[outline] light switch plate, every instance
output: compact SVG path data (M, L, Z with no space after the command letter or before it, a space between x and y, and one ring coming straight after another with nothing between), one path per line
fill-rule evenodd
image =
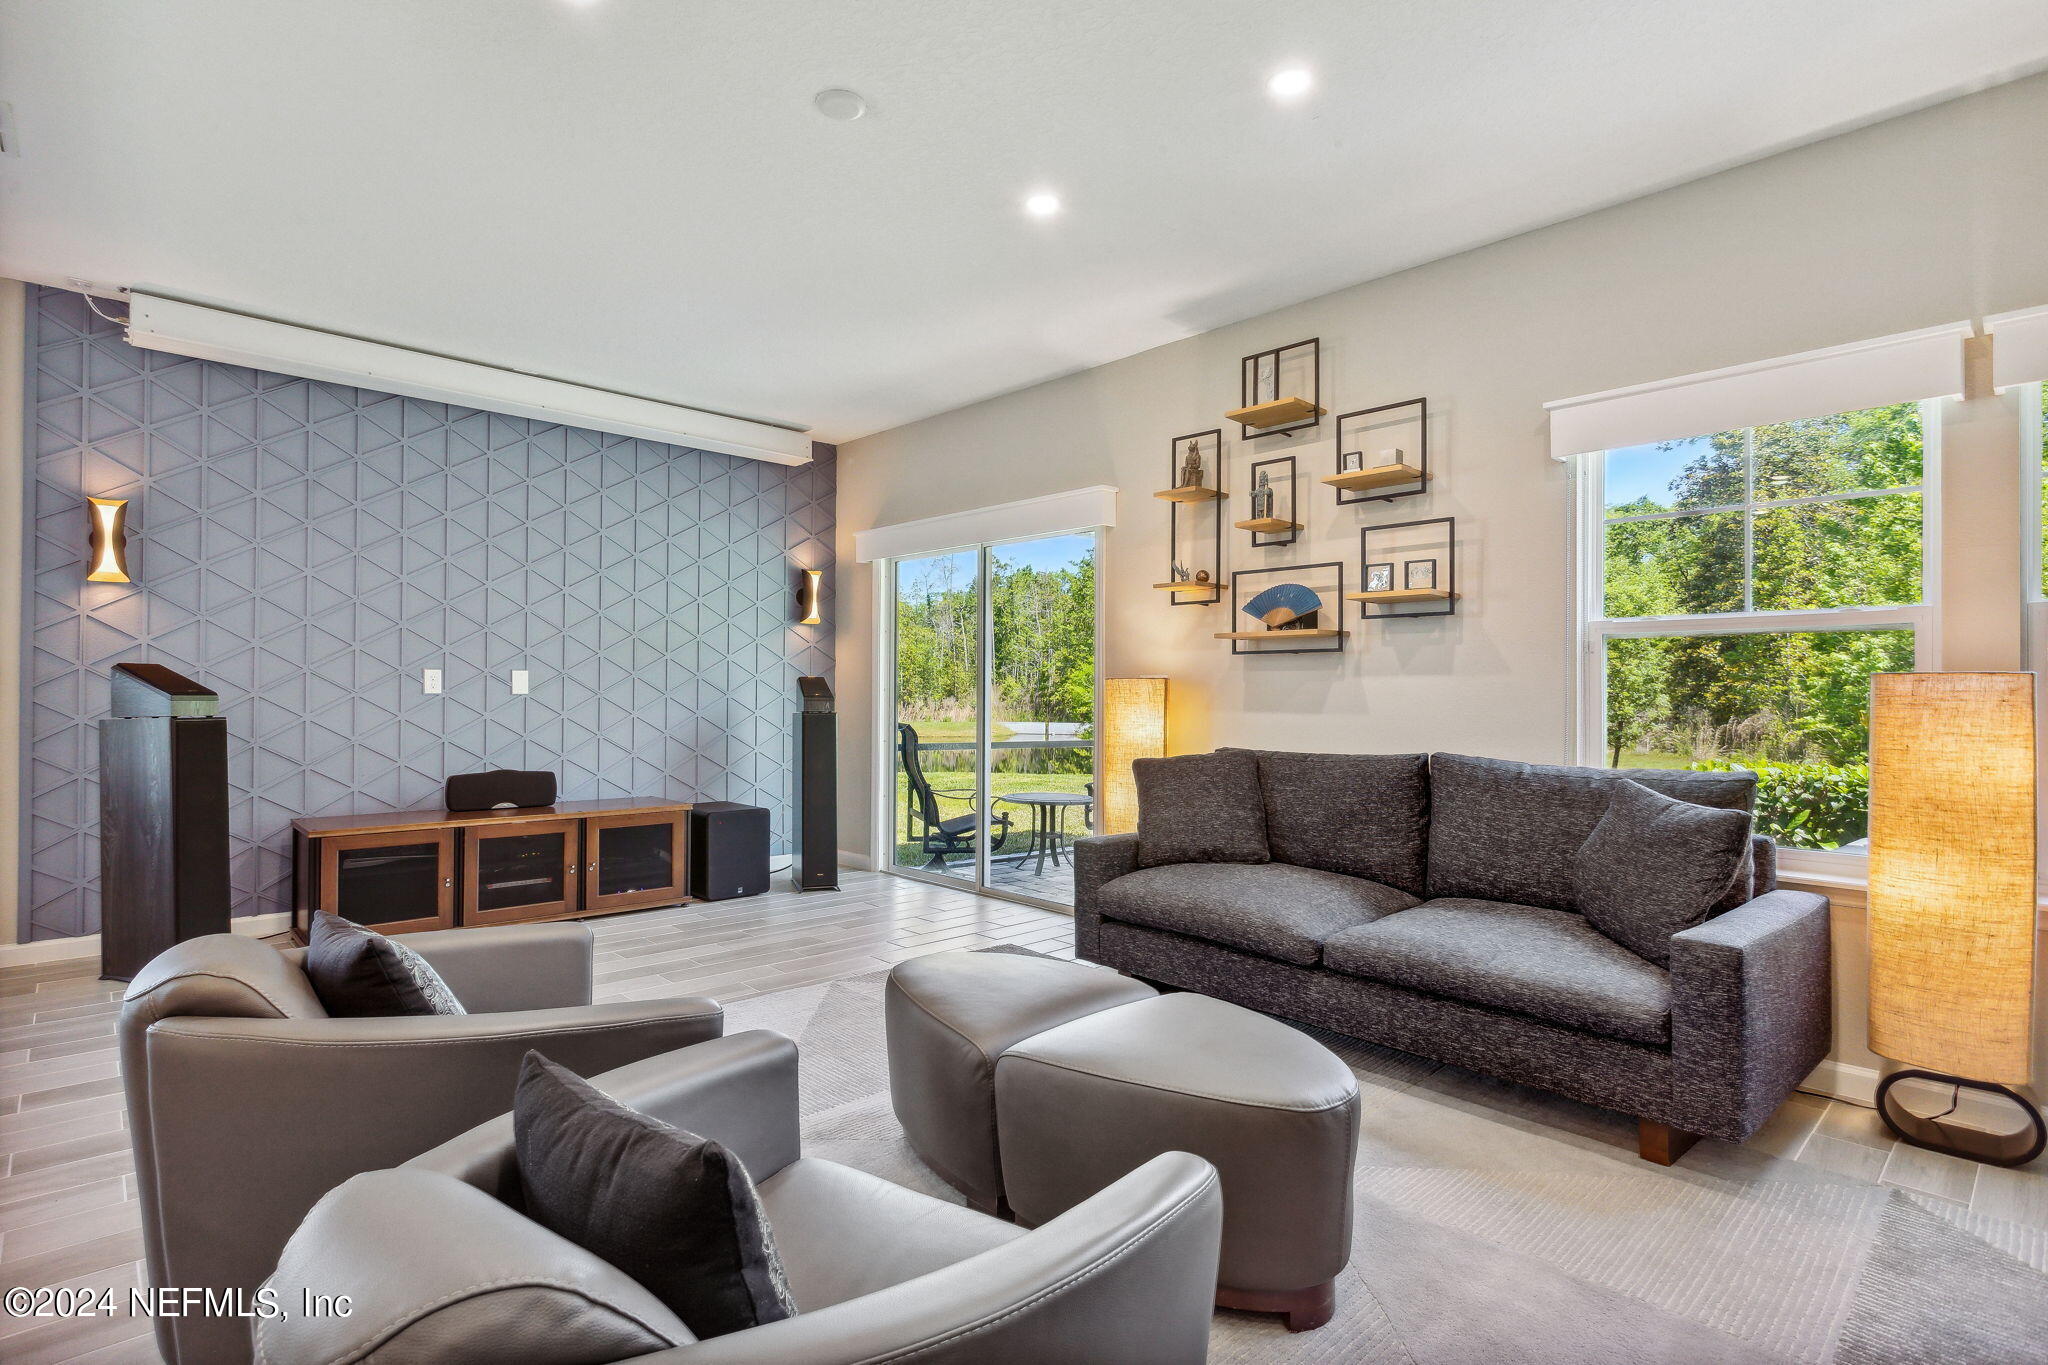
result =
M443 693L443 670L434 668L427 668L422 670L422 680L423 692L430 695Z
M511 670L510 677L511 692L516 695L523 695L529 693L529 685L530 671L523 669Z

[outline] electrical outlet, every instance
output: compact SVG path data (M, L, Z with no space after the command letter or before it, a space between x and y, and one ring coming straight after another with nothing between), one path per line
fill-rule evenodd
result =
M530 671L523 669L511 670L510 677L511 692L515 695L526 695L529 691L529 685Z
M422 669L422 684L424 693L430 695L443 693L443 670L435 668Z

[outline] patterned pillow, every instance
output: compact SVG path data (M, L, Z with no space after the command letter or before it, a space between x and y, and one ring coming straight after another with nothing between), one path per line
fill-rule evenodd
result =
M1259 783L1257 758L1248 750L1224 750L1217 753L1133 760L1133 774L1138 796L1138 866L1145 867L1185 863L1264 863L1270 861L1264 802Z
M1706 807L1667 797L1631 780L1616 781L1607 811L1575 855L1572 866L1579 910L1598 931L1646 960L1669 967L1671 936L1704 922L1742 868L1748 855L1751 823L1749 812Z
M459 1015L467 1013L457 997L428 962L406 945L327 912L315 913L303 969L316 995L332 1017L361 1017Z

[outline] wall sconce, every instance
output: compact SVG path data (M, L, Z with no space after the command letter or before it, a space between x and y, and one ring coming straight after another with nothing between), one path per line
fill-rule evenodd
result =
M1165 756L1166 746L1167 677L1108 678L1104 682L1100 771L1101 822L1099 832L1105 834L1127 833L1136 830L1137 800L1132 767L1133 759Z
M823 569L801 569L799 573L797 587L797 601L798 625L822 625L821 606L821 589Z
M126 583L131 581L127 566L125 525L128 500L88 497L89 533L88 582Z

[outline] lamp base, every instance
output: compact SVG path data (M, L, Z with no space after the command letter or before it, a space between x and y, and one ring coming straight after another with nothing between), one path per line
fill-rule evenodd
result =
M1971 1080L1918 1069L1908 1069L1889 1074L1879 1083L1874 1106L1885 1125L1898 1139L1910 1145L1999 1166L2017 1166L2030 1162L2048 1146L2048 1129L2039 1110L2018 1093L2002 1085ZM1956 1087L1999 1097L2016 1106L2027 1125L2013 1132L1994 1132L1913 1114L1890 1093L1897 1083L1909 1079Z

